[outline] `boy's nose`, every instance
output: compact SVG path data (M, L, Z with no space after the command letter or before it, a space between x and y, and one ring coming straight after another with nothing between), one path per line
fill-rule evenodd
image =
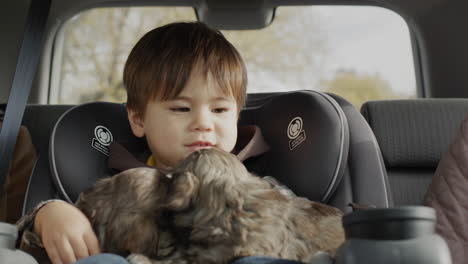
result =
M192 130L199 131L210 131L213 129L212 125L212 121L209 114L205 113L197 113L193 121L192 126Z

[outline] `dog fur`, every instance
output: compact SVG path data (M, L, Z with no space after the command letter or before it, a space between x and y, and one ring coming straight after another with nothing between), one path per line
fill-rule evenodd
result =
M341 223L342 214L338 209L302 198L286 196L262 179L249 173L241 162L234 155L214 149L195 151L167 176L151 168L138 168L125 171L113 177L99 181L94 187L80 196L77 205L89 218L98 236L103 252L110 252L123 255L133 253L129 259L133 263L227 263L239 257L255 255L276 257L307 262L317 251L324 251L334 255L336 249L344 240L344 234Z

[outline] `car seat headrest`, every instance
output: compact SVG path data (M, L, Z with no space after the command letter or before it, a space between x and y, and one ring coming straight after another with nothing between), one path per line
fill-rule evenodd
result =
M145 141L133 135L128 121L126 108L123 104L100 102L79 105L72 108L65 112L59 119L55 125L51 135L49 151L49 156L52 178L55 183L61 197L71 202L75 202L80 193L95 183L97 179L107 177L111 175L111 171L107 168L107 160L109 153L109 146L112 141L121 142L126 142L137 145L146 145Z
M346 119L339 105L329 96L323 93L307 91L271 94L257 94L249 95L247 107L242 110L239 123L243 125L258 125L271 149L267 152L246 162L247 167L256 162L264 163L260 176L272 176L293 190L297 195L306 197L312 200L326 202L337 187L345 170L349 143L348 127ZM145 140L134 136L131 131L125 105L114 103L96 102L79 105L65 112L57 122L51 135L49 155L52 176L61 197L71 202L75 202L80 193L95 183L96 179L111 176L112 172L107 168L108 146L113 141L133 144L142 149L147 149Z
M293 92L270 94L259 94L250 96L247 106L241 113L240 124L254 124L260 127L265 140L270 147L264 158L264 169L261 173L261 177L267 175L272 176L290 188L296 195L308 198L315 201L327 202L340 182L346 166L347 157L349 146L349 134L347 120L341 108L336 101L325 93L313 91L297 91Z
M362 113L372 129L379 144L386 167L391 169L402 168L412 168L432 170L436 169L442 157L455 134L468 110L468 100L464 98L419 98L415 99L385 100L371 101L364 103L361 108Z

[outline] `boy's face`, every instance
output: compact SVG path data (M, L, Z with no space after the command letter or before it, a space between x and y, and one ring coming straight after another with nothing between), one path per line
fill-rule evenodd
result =
M133 133L139 137L145 136L158 168L168 168L173 167L180 161L198 149L215 147L228 152L234 148L237 138L237 127L238 111L236 102L233 96L224 94L210 74L206 77L196 69L192 73L184 89L175 99L166 101L158 100L152 100L148 103L143 117L130 109L128 114Z

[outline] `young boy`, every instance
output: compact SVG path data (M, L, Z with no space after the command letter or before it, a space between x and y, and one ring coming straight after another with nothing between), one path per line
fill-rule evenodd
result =
M119 144L115 143L111 148L110 166L122 170L134 167L147 165L162 169L170 169L192 152L201 149L214 147L230 152L234 150L237 140L237 121L246 96L247 76L245 67L240 55L221 33L211 29L201 23L175 23L154 29L143 36L131 51L124 69L124 84L127 90L128 100L127 105L128 117L133 133L138 137L146 137L150 152L150 156L139 153L131 153ZM28 244L34 244L32 240L41 241L52 264L71 263L100 252L98 241L87 218L76 207L63 201L53 200L39 205L32 214L23 218L19 223L20 231L25 230L22 240ZM246 148L240 150L239 155L242 160L250 156L262 153L267 147L262 142L258 129L249 127L247 137L251 139Z

